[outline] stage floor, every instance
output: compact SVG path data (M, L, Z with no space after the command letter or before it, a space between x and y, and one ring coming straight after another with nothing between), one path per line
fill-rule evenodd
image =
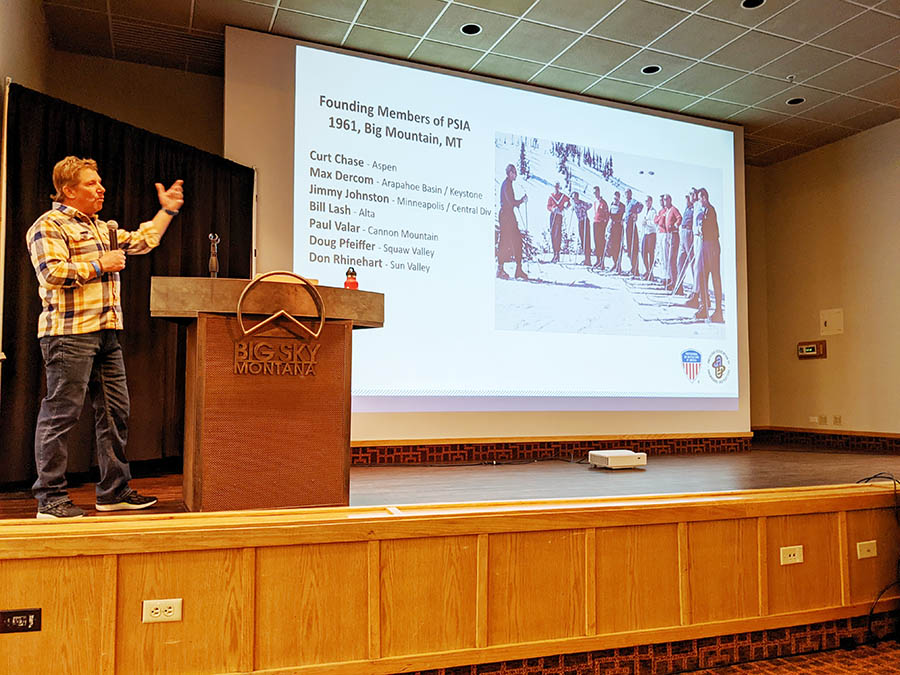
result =
M594 468L586 463L552 460L522 463L440 466L404 465L367 467L352 467L350 471L350 506L542 500L548 499L656 494L676 494L852 483L880 472L892 474L900 480L900 455L866 454L818 449L755 445L750 452L706 455L650 456L645 469L614 471ZM177 513L185 510L181 500L181 474L134 478L132 485L141 492L158 496L160 503L147 513ZM28 491L0 492L0 519L35 517L35 504ZM73 501L93 516L94 486L90 482L70 488Z

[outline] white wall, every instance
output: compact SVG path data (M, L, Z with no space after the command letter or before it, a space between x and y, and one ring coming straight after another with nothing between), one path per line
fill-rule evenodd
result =
M40 90L44 89L49 57L48 35L40 3L35 0L3 0L0 4L0 78L11 77L14 82L30 88Z
M754 423L765 424L766 406L761 379L768 375L769 402L768 423L773 426L886 433L900 433L900 263L900 119L762 170L762 187L757 177L747 182L750 201L748 225L751 246L759 247L759 229L765 230L765 276L751 255L751 304L766 303L767 331L756 325L751 337L768 340L768 355L752 361ZM802 361L796 358L796 342L819 339L819 311L833 308L844 309L844 334L827 337L827 359ZM829 423L825 427L809 421L809 417L827 414ZM841 415L842 425L833 425L833 415ZM758 304L752 316L759 318L762 305Z
M224 86L222 78L171 69L66 52L51 50L50 65L45 93L155 133L216 154L223 154L223 106Z
M750 370L750 413L751 427L770 425L768 311L766 267L766 210L767 204L765 186L766 169L747 166L745 176L747 215L747 263L749 280L748 287L748 322Z

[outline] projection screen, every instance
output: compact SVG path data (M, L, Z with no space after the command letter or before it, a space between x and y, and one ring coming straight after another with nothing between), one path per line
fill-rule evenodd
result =
M226 155L259 169L257 272L286 268L337 287L353 267L361 288L385 293L385 328L354 332L353 433L356 440L538 437L748 430L742 141L739 128L519 86L323 49L281 38L230 29L226 35Z

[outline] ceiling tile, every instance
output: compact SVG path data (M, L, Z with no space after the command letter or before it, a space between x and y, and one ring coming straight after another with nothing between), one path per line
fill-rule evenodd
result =
M731 102L751 105L770 97L789 87L788 83L770 79L755 75L748 75L714 94L715 98Z
M329 19L321 18L284 10L279 10L272 28L272 32L281 35L328 44L339 44L349 28L349 24Z
M614 70L610 75L618 79L630 81L639 84L645 84L653 86L660 84L694 64L694 61L650 50L644 50ZM662 69L659 73L647 75L641 72L642 68L649 65L659 65Z
M841 96L816 107L803 112L803 116L813 119L835 124L843 122L852 117L869 111L876 107L876 104L845 96Z
M754 157L755 164L766 166L798 156L812 149L805 146L786 143L776 147L770 151Z
M324 17L348 21L353 21L362 0L281 0L279 7L311 13ZM266 0L269 5L273 0Z
M474 72L514 81L525 82L541 68L541 64L497 55L489 54L472 70Z
M803 115L809 109L835 98L835 94L800 85L793 87L785 91L780 92L772 97L756 104L756 107L794 115ZM804 98L805 102L795 105L788 105L786 101L793 98Z
M752 108L748 108L726 119L729 122L739 124L744 127L746 133L750 134L758 132L767 127L785 120L787 117L777 113Z
M709 0L665 0L666 4L678 7L690 11L696 10L706 3Z
M872 100L883 103L890 103L896 105L900 104L900 72L896 72L852 91L853 96Z
M681 92L699 95L706 95L721 88L743 76L743 71L732 70L718 66L703 63L699 63L664 83L666 88Z
M634 101L638 104L673 111L678 111L693 103L697 102L700 98L685 94L659 89L655 89Z
M800 117L792 117L764 129L755 134L757 136L770 139L795 142L801 137L816 131L820 131L824 125L823 123L818 121L805 119Z
M846 127L829 125L822 128L798 139L798 143L817 147L828 144L857 133L857 129L850 129Z
M877 5L876 9L880 12L886 12L896 17L900 17L900 0L884 0L882 3Z
M745 155L751 156L760 154L768 151L782 144L781 142L751 137L746 137L744 144Z
M852 54L858 54L879 45L888 40L900 35L900 19L872 11L868 11L863 14L854 18L813 41L814 43Z
M528 82L531 84L572 92L580 92L592 84L597 78L593 75L589 75L551 66L546 68Z
M532 5L534 0L465 0L466 4L472 5L493 11L506 13L511 15L520 16Z
M368 0L356 21L369 26L383 28L393 31L422 36L446 5L438 0ZM386 53L383 49L380 53Z
M638 52L637 48L632 47L600 38L585 36L556 60L554 64L581 71L604 75Z
M590 34L622 41L638 45L643 45L647 44L680 21L688 17L688 13L658 5L653 5L643 0L627 0L624 4L618 7L598 25L590 31Z
M504 37L492 51L502 55L516 56L544 62L551 60L578 37L576 33L525 21L521 21Z
M188 27L190 23L192 0L166 0L158 2L148 2L144 0L110 0L109 5L112 14L172 25Z
M476 50L425 40L418 47L411 58L419 62L446 67L453 69L467 71L474 65L484 52Z
M527 19L572 29L581 32L586 31L618 4L621 0L566 0L562 7L559 0L540 0L536 6L527 13Z
M195 0L194 13L192 24L193 28L222 34L226 25L238 26L261 31L268 31L270 22L275 11L273 7L249 4L240 0Z
M862 130L866 129L892 121L900 117L900 109L894 107L880 106L870 111L846 120L841 124Z
M699 10L700 14L733 22L749 27L753 27L764 21L776 13L791 5L796 0L768 0L758 8L748 10L741 7L739 2L732 0L713 0Z
M701 99L683 111L685 114L694 115L698 115L703 117L726 121L725 118L743 109L745 107L740 105L718 101L711 99Z
M108 18L103 14L63 6L45 5L44 11L51 42L56 49L112 58L113 54L110 37L110 27Z
M807 84L843 93L895 72L894 69L858 59L851 59L819 75L808 80Z
M444 13L427 34L428 38L467 47L484 50L490 48L506 31L515 20L510 17L457 5L451 5ZM459 27L468 23L476 23L482 27L482 32L474 36L469 36L462 33Z
M671 30L652 44L653 48L685 56L696 58L702 58L744 32L742 28L719 21L694 15Z
M758 29L803 41L807 41L833 28L844 21L864 11L864 8L846 3L841 0L798 0L795 4L782 11L761 25Z
M863 53L861 57L895 67L900 67L900 36L881 45Z
M834 66L847 58L846 56L835 52L808 45L803 45L759 69L760 73L777 77L784 78L793 75L796 82L802 82L815 75Z
M797 42L755 31L751 31L727 45L709 57L708 61L719 64L747 70L753 70L783 55L789 51L799 46Z
M92 10L104 13L107 13L108 9L107 0L66 0L64 3L59 0L43 0L43 5L48 6L49 4L64 5L70 8L80 8Z
M343 45L347 47L372 53L393 56L399 58L406 58L418 42L417 38L381 30L355 25Z
M612 100L629 102L634 100L650 90L651 88L630 83L605 78L583 93L589 95Z

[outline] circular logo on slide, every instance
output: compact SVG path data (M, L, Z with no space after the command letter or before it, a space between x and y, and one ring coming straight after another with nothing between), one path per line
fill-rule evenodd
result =
M730 361L726 353L720 350L715 350L709 356L707 360L707 369L710 379L714 382L720 384L724 383L730 375L731 370Z

